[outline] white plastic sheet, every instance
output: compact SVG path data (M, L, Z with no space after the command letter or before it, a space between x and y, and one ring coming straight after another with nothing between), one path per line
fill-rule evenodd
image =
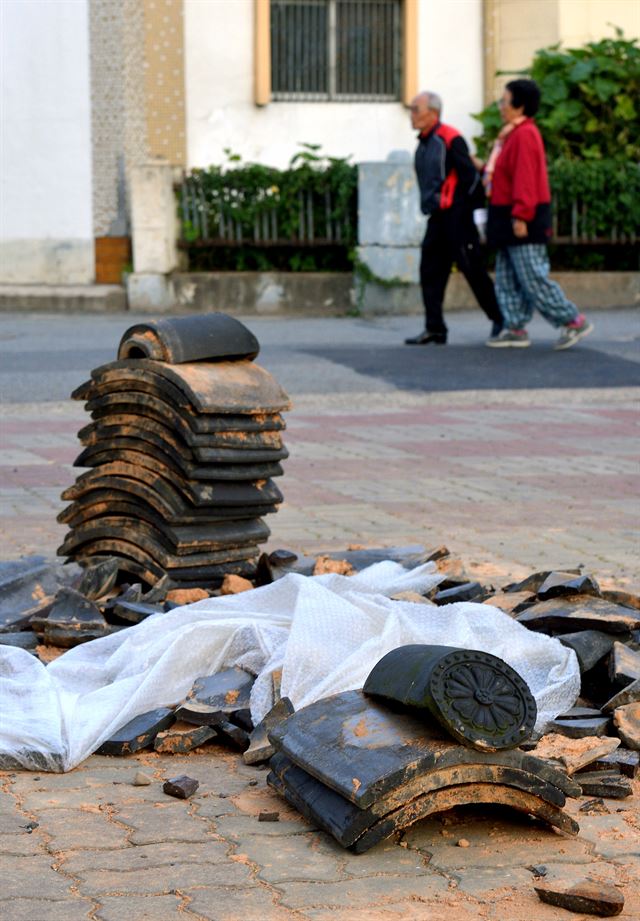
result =
M361 687L374 664L391 649L409 643L431 643L477 649L493 653L508 662L527 682L538 704L538 728L573 704L579 692L580 676L575 654L554 639L531 632L499 610L486 605L462 603L439 607L390 600L389 596L404 590L426 591L442 580L431 563L407 571L400 565L386 560L350 578L331 574L315 577L290 575L268 586L242 594L206 600L154 616L133 627L70 650L46 667L22 649L0 646L0 765L65 772L77 765L134 716L156 707L180 702L197 677L237 664L257 675L250 704L255 722L271 707L271 672L282 667L282 694L290 697L296 709L331 694Z

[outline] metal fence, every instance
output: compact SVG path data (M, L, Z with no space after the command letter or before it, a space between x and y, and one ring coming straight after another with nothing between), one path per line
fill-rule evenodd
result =
M561 205L554 196L552 203L552 226L553 242L560 244L583 245L618 245L635 244L638 238L634 232L626 233L619 229L614 216L605 232L595 230L588 203L577 199Z
M349 207L337 209L332 190L301 189L294 201L275 201L271 206L267 189L258 192L259 206L250 222L237 218L233 211L240 211L242 193L235 187L230 187L213 199L208 196L196 176L186 176L177 187L181 219L181 244L193 246L239 246L249 244L259 247L297 247L350 246L355 243L356 230L354 217L357 211L357 194L355 190ZM553 243L576 245L634 245L639 235L621 230L613 212L606 228L596 231L587 202L579 199L560 201L554 195L553 208ZM283 233L283 224L289 229Z
M315 247L343 245L353 245L355 228L349 210L343 213L337 211L331 189L320 192L314 189L299 190L296 201L284 203L276 202L272 207L264 189L262 206L250 222L235 217L233 213L238 203L237 189L229 189L224 196L212 200L207 197L197 177L186 176L178 188L178 192L182 222L181 242L192 245L235 246L250 244L260 247ZM290 229L288 233L283 232L283 225ZM292 221L292 205L294 209L294 217Z

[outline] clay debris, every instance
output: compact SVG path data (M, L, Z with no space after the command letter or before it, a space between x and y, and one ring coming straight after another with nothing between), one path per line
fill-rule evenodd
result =
M546 882L535 883L534 888L541 901L573 912L608 917L619 915L622 911L624 906L624 896L617 888L607 884L586 879L570 885L564 885L560 882L556 883Z

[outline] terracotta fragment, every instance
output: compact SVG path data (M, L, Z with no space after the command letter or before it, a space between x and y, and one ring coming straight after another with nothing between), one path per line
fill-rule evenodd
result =
M175 720L173 711L169 708L158 708L135 717L115 732L111 738L103 743L95 753L103 755L123 755L133 753L148 747L151 747L158 733L168 728Z
M541 901L577 913L581 912L606 917L619 915L622 911L624 906L624 896L619 890L608 884L586 879L577 883L569 884L545 882L534 884L534 888Z
M595 579L589 574L581 574L577 576L573 574L564 572L551 572L538 589L537 594L540 600L578 594L600 596L600 589Z
M434 604L443 605L468 601L475 601L479 602L483 600L485 593L481 585L477 582L467 581L438 590L433 597Z
M603 713L611 713L616 709L623 706L640 701L640 679L637 679L616 694L602 706Z
M154 740L154 749L162 753L185 754L198 747L216 736L216 730L208 726L196 726L182 722L176 722L170 728L159 733Z
M352 565L345 560L334 560L327 556L319 556L316 560L313 570L313 576L331 573L348 576L353 575L355 570Z
M186 799L190 797L195 793L199 786L199 781L184 775L179 775L164 782L163 786L163 790L166 794L177 798Z
M195 588L191 589L176 589L168 591L165 600L176 603L181 606L193 603L197 601L203 600L209 597L209 593L206 589L200 588Z
M634 751L640 750L640 702L634 702L618 708L614 711L613 718L614 724L619 735L626 747Z
M45 643L63 647L72 647L110 633L110 628L100 610L94 602L87 599L77 591L69 588L63 588L58 591L48 616L43 620L42 635Z
M574 650L578 659L581 673L585 672L593 667L606 655L611 651L614 641L612 635L596 630L583 630L578 632L562 635L558 637L562 644Z
M610 720L608 716L598 716L600 717L581 719L562 719L560 718L550 721L547 728L552 732L574 739L597 737L602 736L606 736L610 725Z
M613 770L611 771L604 771L582 772L576 777L583 791L583 795L590 796L620 799L630 796L633 792L628 778L623 777L620 772Z
M254 589L253 583L249 580L240 576L229 574L224 577L224 578L220 587L220 593L223 595L227 595L240 593Z
M294 712L294 708L289 698L285 697L279 699L263 719L255 728L251 734L249 747L243 753L243 761L247 764L257 764L267 761L275 752L275 746L269 741L268 732Z
M577 739L570 739L556 733L549 733L540 740L533 751L536 757L557 761L562 764L570 775L589 765L598 759L611 754L620 746L620 739L605 737L589 737Z
M640 680L640 653L618 641L613 644L609 664L609 675L613 684L620 688L624 688Z

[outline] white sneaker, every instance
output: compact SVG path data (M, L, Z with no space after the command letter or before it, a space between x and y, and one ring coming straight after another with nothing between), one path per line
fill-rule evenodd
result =
M508 347L521 348L529 347L531 343L526 330L519 330L503 329L497 336L489 338L485 343L486 346L494 348L506 348Z
M571 325L565 326L563 331L560 337L554 346L554 350L562 350L567 349L573 346L582 338L590 334L595 327L584 317L580 325Z

